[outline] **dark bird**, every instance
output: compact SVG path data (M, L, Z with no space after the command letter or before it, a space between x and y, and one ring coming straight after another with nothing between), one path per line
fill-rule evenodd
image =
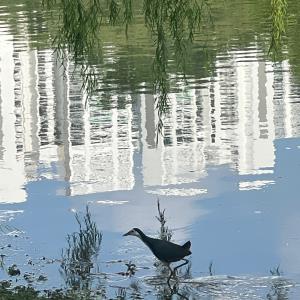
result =
M183 258L191 254L190 248L192 246L190 241L186 242L183 246L168 241L154 238L152 238L144 234L139 228L134 228L122 236L127 236L131 235L139 238L149 247L152 252L159 260L168 265L168 267L171 271L171 275L180 267L188 263L188 260ZM174 268L174 272L170 267L170 263L179 261L183 260L186 262Z

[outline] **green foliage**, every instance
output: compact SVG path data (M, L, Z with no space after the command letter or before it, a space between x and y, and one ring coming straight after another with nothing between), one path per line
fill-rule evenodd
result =
M100 28L102 20L102 8L100 0L92 0L88 1L76 0L61 0L61 12L59 16L62 22L57 35L54 40L57 50L64 52L65 48L70 53L76 62L85 55L89 55L91 51L94 47L98 40L98 31Z
M170 0L166 1L154 0L144 0L144 8L145 24L152 34L155 47L155 54L153 62L154 86L154 92L156 95L156 106L158 114L157 134L162 133L163 125L163 118L169 107L168 98L168 94L170 90L170 81L168 64L171 58L170 49L174 48L174 57L178 71L185 75L186 73L186 60L188 56L188 50L190 45L193 41L195 32L200 29L201 23L203 16L210 16L210 12L208 2L204 0L180 0L174 1Z
M73 296L75 295L70 295L68 291L56 290L51 291L45 290L42 294L41 292L36 290L32 287L21 286L11 287L10 284L9 285L7 281L0 281L0 300L47 300L45 299L52 300L74 300L78 298Z
M77 213L76 215L76 219L79 226L79 232L75 232L67 237L68 246L64 252L63 250L62 256L61 273L63 276L67 285L72 288L87 289L90 283L89 280L89 276L91 271L94 266L94 259L97 255L99 251L102 239L102 235L97 228L95 222L91 219L91 215L87 206L86 208L86 212L82 220Z
M156 96L156 106L158 114L157 134L162 133L163 123L163 117L169 108L168 97L170 90L170 73L169 62L174 58L178 73L186 74L186 66L189 48L194 39L195 33L200 30L202 20L210 16L210 7L207 0L180 0L174 1L144 0L142 8L146 27L151 33L155 50L152 66L153 80L153 92ZM97 73L93 65L88 62L92 54L101 58L101 30L104 25L125 25L125 35L128 39L129 27L133 20L135 14L140 14L138 2L134 5L133 0L107 0L106 2L99 0L45 0L44 4L48 9L55 4L60 6L59 17L61 21L59 29L54 41L54 45L62 63L70 56L78 67L83 78L83 87L90 96L98 88ZM169 49L174 49L174 53Z
M108 1L109 17L109 23L112 25L116 25L118 21L118 17L120 12L120 4L115 0L108 0L107 3Z
M282 58L282 40L286 32L287 14L287 0L271 0L271 18L272 22L271 35L271 40L269 49L268 54L275 60Z
M25 300L44 299L41 297L39 297L39 293L36 291L31 287L29 287L19 286L12 290L7 289L5 285L2 284L2 282L0 282L0 300Z
M112 81L122 82L117 88L127 88L132 91L136 91L142 82L152 82L152 92L155 96L158 116L157 129L157 139L163 132L163 121L170 104L168 96L174 87L174 77L184 78L191 74L197 78L211 75L213 71L215 58L218 52L224 52L232 46L241 48L246 47L255 42L275 61L281 60L288 57L292 63L292 68L300 78L298 42L299 23L296 14L293 20L294 24L291 31L288 22L299 8L299 1L276 0L262 1L255 0L249 1L179 0L62 0L43 0L46 8L58 11L59 21L54 24L58 31L54 40L54 46L57 50L62 64L68 58L75 62L83 83L82 88L87 92L88 98L97 91L106 91L99 101L104 102L110 98L111 93L118 92L111 85ZM116 62L108 72L106 68L101 69L103 61L103 45L108 36L110 42L115 46L134 54L125 56L116 54ZM149 38L153 43L144 53L140 53L142 49L134 44L138 45L139 39L135 37L142 32L142 39ZM120 36L117 32L121 29L125 31L124 37L131 42L120 40ZM197 53L189 51L197 43ZM294 36L293 43L288 43L288 36ZM212 24L216 24L218 32L214 31ZM152 57L152 68L149 62L149 57ZM191 60L200 62L190 65ZM149 70L144 70L149 64Z
M124 11L123 22L125 25L125 31L127 37L128 35L128 27L131 22L132 22L133 16L132 4L132 0L125 0L121 1L123 2Z

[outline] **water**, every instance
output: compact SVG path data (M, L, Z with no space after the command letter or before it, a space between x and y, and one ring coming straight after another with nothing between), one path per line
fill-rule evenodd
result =
M82 87L83 76L71 58L64 61L65 70L60 64L61 60L53 50L52 40L55 35L55 11L51 14L43 12L37 1L9 1L0 2L0 204L1 254L5 255L0 278L9 278L5 270L15 263L21 272L17 283L26 283L25 272L37 289L65 287L64 277L60 273L61 251L67 248L67 236L79 230L74 214L84 215L86 204L90 207L92 217L103 234L97 267L93 268L89 284L109 298L126 295L136 299L162 298L171 293L165 283L167 276L156 263L151 253L141 242L132 237L121 236L133 227L139 227L149 235L158 236L160 225L157 219L157 197L166 211L167 225L173 232L173 240L179 243L192 240L192 252L190 269L181 273L178 293L187 297L210 299L299 299L300 251L298 184L300 167L300 146L299 55L296 51L298 40L294 38L299 26L293 19L299 5L293 0L289 6L290 16L287 28L289 40L283 47L284 59L274 62L265 54L269 40L268 6L254 1L233 1L229 6L213 5L214 27L196 36L186 73L187 83L176 70L175 62L171 59L169 64L171 85L169 94L170 108L164 118L163 134L155 145L158 116L152 92L153 76L151 67L154 50L150 36L141 26L142 17L136 19L126 40L123 27L104 27L101 59L91 57L92 67L99 73L97 91L91 97ZM124 276L129 261L138 268L132 277ZM46 276L47 280L38 280L40 275Z

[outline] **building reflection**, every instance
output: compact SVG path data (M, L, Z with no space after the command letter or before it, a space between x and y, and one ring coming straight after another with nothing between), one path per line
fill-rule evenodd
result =
M1 183L0 194L0 202L20 202L26 200L25 186L27 182L43 178L66 180L70 184L66 195L77 195L116 190L132 190L135 184L137 167L142 170L143 185L147 187L196 182L206 175L207 168L212 165L229 164L242 175L263 174L272 173L275 161L274 142L275 138L299 136L299 125L297 121L299 107L291 101L292 87L289 64L285 61L277 64L260 61L258 48L253 47L244 51L236 51L217 57L215 75L211 78L201 79L201 83L188 90L170 95L170 110L164 120L164 137L155 145L157 117L153 95L141 94L137 96L137 101L131 101L132 96L127 95L123 106L119 108L118 103L123 96L116 95L109 98L110 108L105 108L99 104L99 100L107 96L100 92L87 103L87 95L81 88L81 82L72 62L65 62L65 70L56 62L58 58L53 54L52 50L31 50L26 40L20 47L9 34L0 31L0 41L6 46L0 48L0 76L1 94L0 136L1 178L7 178ZM240 189L258 185L240 181ZM134 152L141 153L142 161L134 162ZM110 55L114 55L113 48L109 47ZM262 179L263 185L269 182Z
M228 53L226 59L219 57L216 63L216 73L214 78L208 78L199 88L171 96L171 108L165 122L164 133L164 143L158 147L158 151L152 147L153 142L148 142L152 132L153 124L148 127L149 121L144 119L148 114L141 112L144 128L143 136L144 147L143 152L143 173L146 185L164 185L187 182L193 182L205 175L207 166L215 165L228 164L237 170L240 175L268 174L273 172L275 161L274 139L278 138L299 136L299 128L296 117L299 107L291 103L291 95L290 91L291 81L288 62L284 61L281 65L273 65L269 62L259 61L258 52L256 48L253 53L247 51L248 61L244 61L245 52L240 53L236 52ZM153 174L153 161L158 163ZM241 182L242 190L246 186ZM147 108L142 103L142 109ZM268 180L262 182L268 184ZM153 123L156 119L152 117Z
M24 168L24 161L21 155L21 152L19 136L15 126L18 120L15 98L15 76L16 78L15 69L14 46L12 40L13 37L9 35L1 35L0 31L0 41L1 45L5 43L5 47L0 46L0 159L0 174L1 178L0 195L0 202L9 202L9 199L14 202L21 202L26 200L26 193L22 188L27 180Z

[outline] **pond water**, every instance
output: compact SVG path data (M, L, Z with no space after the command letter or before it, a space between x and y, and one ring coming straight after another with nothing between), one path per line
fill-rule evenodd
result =
M53 40L57 32L58 8L49 13L38 1L2 0L0 7L0 252L2 259L1 279L12 279L14 284L30 284L39 289L63 288L70 283L61 269L62 250L68 248L67 237L79 230L75 215L84 216L88 204L92 218L103 235L99 253L86 285L99 292L97 297L125 299L164 299L171 293L166 284L167 276L146 246L136 238L121 236L133 227L139 227L148 235L159 236L160 224L157 219L157 198L165 212L168 227L172 232L172 241L180 243L191 240L192 252L189 269L181 268L178 291L172 297L196 299L300 299L300 213L299 184L300 162L300 83L298 40L299 20L296 13L300 8L298 1L289 1L288 18L281 58L275 60L266 55L270 38L270 5L259 1L233 1L212 4L212 24L195 35L184 80L181 73L177 73L175 59L169 58L169 109L163 117L163 129L156 142L159 117L153 91L153 71L151 66L154 53L153 42L139 15L129 27L127 40L122 26L103 28L100 60L94 54L85 70L94 69L98 82L97 91L91 94L81 86L86 78L71 55L62 58L54 50ZM7 271L15 263L22 275L9 277ZM136 265L135 275L125 277L128 262Z

